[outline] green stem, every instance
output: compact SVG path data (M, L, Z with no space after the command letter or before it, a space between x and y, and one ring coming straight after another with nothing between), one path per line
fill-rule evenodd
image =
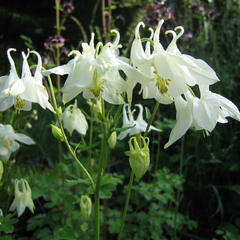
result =
M52 96L53 104L55 112L59 126L63 135L64 141L68 149L72 155L77 164L79 165L82 170L88 178L92 186L93 190L95 189L95 185L93 180L91 176L87 170L84 166L79 160L76 155L75 151L74 151L69 143L64 130L63 127L61 120L60 115L58 108L57 103L55 96L52 82L50 76L48 76L48 80L50 88L50 91Z
M129 201L130 199L132 187L134 176L134 174L132 170L131 169L131 173L129 181L127 195L126 197L124 209L122 218L121 223L120 231L118 236L118 240L121 240L122 234L124 229L126 216L127 214Z
M89 141L89 146L92 146L93 142L93 109L91 106L91 111L90 122L90 126ZM91 173L92 171L92 165L91 163L92 159L91 161L92 157L92 147L90 147L88 151L88 165Z
M121 240L122 234L124 229L126 214L127 214L128 206L130 198L131 192L134 176L133 170L132 172L131 170L130 180L129 180L127 196L126 197L124 209L122 218L121 222L121 226L120 231L118 236L118 240ZM148 131L152 123L157 112L159 106L159 102L156 102L153 112L148 122L147 128L146 129L144 133L144 137L146 137L148 133Z
M146 137L148 133L148 131L152 123L157 112L159 106L159 102L155 102L157 103L155 104L153 112L148 122L147 128L146 129L144 133L144 137Z
M82 37L84 42L88 42L88 40L86 32L84 29L83 25L81 23L76 17L72 16L69 18L74 21L79 28L82 34Z
M103 166L105 150L105 143L106 141L105 134L104 132L104 137L102 138L101 149L100 157L98 167L97 178L95 192L95 240L100 240L100 188L101 178Z
M100 186L102 173L104 160L105 152L107 146L106 145L106 137L105 114L104 101L105 100L101 99L102 109L102 114L103 118L102 129L103 135L101 143L101 148L100 157L98 165L97 179L96 183L95 194L94 193L95 201L95 240L100 240Z

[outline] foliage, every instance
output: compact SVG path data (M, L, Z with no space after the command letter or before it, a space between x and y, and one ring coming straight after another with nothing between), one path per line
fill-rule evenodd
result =
M155 127L163 131L159 133L151 133L152 139L150 146L151 158L151 168L141 180L133 184L123 239L147 239L151 240L166 239L211 239L238 240L240 235L239 212L240 185L239 180L240 167L239 158L239 124L229 120L229 126L218 126L207 138L204 132L189 131L182 142L171 147L171 149L163 150L163 145L175 123L175 117L172 113L173 106L162 106L156 115ZM66 153L66 148L62 146L63 158L59 161L58 153L59 146L57 140L52 137L50 124L57 124L50 113L42 113L40 107L34 106L34 111L19 114L13 109L4 114L0 112L0 122L4 124L10 123L17 131L31 136L37 143L36 147L23 146L13 155L11 161L4 164L4 174L0 186L0 206L4 214L0 218L0 238L4 240L51 239L85 240L93 238L94 210L89 221L84 218L79 205L81 196L87 194L93 201L94 193L88 182L70 154ZM125 48L123 55L130 56L129 49L133 39L136 23L143 19L148 27L155 27L157 23L156 18L168 17L166 21L170 29L180 24L185 27L185 37L178 41L179 48L186 53L205 60L216 70L221 82L212 88L229 98L239 106L240 30L239 10L240 6L237 0L212 1L194 0L167 1L117 0L104 9L106 17L112 16L112 28L118 28ZM56 65L57 51L60 50L60 62L65 63L68 59L67 54L73 49L81 49L81 43L89 41L90 32L96 32L96 38L104 42L108 38L102 25L101 5L99 1L70 1L76 7L71 14L64 14L64 8L60 9L62 19L61 38L56 38L55 11L50 0L37 3L29 2L25 4L15 1L1 3L0 13L1 41L0 76L8 74L9 64L5 56L6 49L13 46L26 52L27 48L38 49L44 57L44 65L47 69ZM125 153L127 144L117 140L115 148L105 152L104 164L109 166L102 178L100 186L101 219L103 231L102 235L103 239L115 239L120 228L124 200L127 192L127 185L130 168ZM71 144L83 164L92 168L92 172L96 172L97 164L100 154L98 147L103 136L101 132L101 114L89 115L90 107L79 98L78 100L88 121L94 125L93 144L90 135L82 139L77 133L72 135ZM34 216L27 210L18 221L14 213L8 212L13 196L13 179L26 175L32 189L32 194L36 209ZM109 135L113 131L120 131L120 128L112 129L114 119L108 119ZM153 108L153 101L146 102L148 120ZM50 46L56 39L64 42L62 47ZM165 46L172 40L169 36L161 36ZM17 69L20 70L20 53L16 56ZM107 116L113 113L112 107L106 106ZM134 95L135 102L141 102L137 94ZM54 88L57 93L57 79L54 79ZM148 30L142 30L144 34L149 35ZM97 180L97 175L93 173L93 179ZM140 90L137 85L135 94Z

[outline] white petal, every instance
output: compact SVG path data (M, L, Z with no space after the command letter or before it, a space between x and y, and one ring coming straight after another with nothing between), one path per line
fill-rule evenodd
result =
M193 110L194 122L195 120L198 126L211 132L215 127L216 126L220 111L218 102L214 96L214 95L210 93L204 96L199 99L195 97L193 101Z
M74 64L74 59L73 59L68 62L68 63L61 66L56 67L42 72L43 76L47 76L53 73L53 74L62 75L68 74L72 71Z
M6 96L8 97L0 98L0 112L2 112L6 110L14 105L14 97L10 96Z
M177 109L177 119L176 124L172 130L170 134L168 142L165 144L164 148L167 148L183 136L191 126L193 121L193 119L191 109L189 106L185 105L185 107L181 107L180 104L185 101L181 101L184 99L177 98L175 101L177 102L176 111ZM179 105L180 109L177 108Z
M19 141L28 145L35 144L35 142L29 137L24 134L19 133L15 133L15 139Z
M219 104L221 108L221 113L224 118L229 117L233 118L239 121L240 121L240 113L236 105L226 98L218 94L214 94L214 95L219 102Z

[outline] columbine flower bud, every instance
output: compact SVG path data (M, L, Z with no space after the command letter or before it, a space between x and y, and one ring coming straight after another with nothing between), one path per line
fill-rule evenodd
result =
M140 136L134 136L129 139L130 156L129 159L130 165L133 171L136 176L137 181L138 180L143 177L143 176L146 172L148 168L150 163L149 144L149 138Z
M88 103L90 105L91 109L96 116L98 115L96 114L102 114L102 108L101 101L100 99L96 99L96 102L93 102L93 100L89 100Z
M10 207L10 211L14 211L16 209L19 217L22 215L25 210L26 207L28 207L33 214L34 208L34 202L33 204L31 189L28 183L25 179L17 180L16 178L15 183L15 188L14 192L15 196L14 200L11 206Z
M57 139L62 142L64 141L64 137L62 133L61 129L56 126L52 124L50 124L51 126L53 136Z
M80 208L84 218L88 221L90 217L92 208L92 204L91 200L87 195L83 195L82 197L81 195L80 204Z
M1 181L3 173L4 170L2 161L0 159L0 181Z
M110 148L113 149L114 149L116 144L117 139L117 135L115 130L114 133L113 131L108 139L108 143Z

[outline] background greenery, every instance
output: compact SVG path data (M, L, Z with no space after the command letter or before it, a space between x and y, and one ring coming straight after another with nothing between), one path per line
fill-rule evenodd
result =
M185 137L168 149L163 150L175 118L174 106L160 106L154 125L163 130L161 133L151 133L151 168L140 182L135 182L130 202L129 214L127 218L124 239L138 240L179 239L192 239L196 240L215 239L236 240L240 238L240 159L239 140L240 128L239 122L229 119L229 124L218 125L209 137L204 137L203 132L188 131ZM57 155L57 140L52 137L49 125L53 120L51 114L35 106L36 113L15 114L14 109L0 115L1 123L12 123L15 128L30 135L38 144L34 147L22 146L5 168L4 180L0 189L0 205L4 214L0 228L1 239L17 239L21 240L34 239L91 239L93 219L86 223L80 211L79 202L82 194L92 194L86 183L75 180L83 177L81 171L77 168L68 154L64 154L63 161L59 163ZM228 98L240 107L239 90L240 48L240 4L238 0L207 1L187 0L164 1L142 0L116 0L111 3L112 28L120 29L121 42L125 50L121 53L129 57L129 46L134 37L134 29L138 21L143 20L150 26L155 28L159 19L165 18L165 30L180 25L185 26L185 36L179 42L180 50L197 58L202 58L214 68L221 80L212 89ZM9 66L5 51L12 46L18 50L14 57L20 59L16 63L19 70L21 69L21 51L25 51L29 48L34 49L44 56L49 56L51 60L45 67L54 65L53 51L45 48L44 44L50 36L56 35L55 1L9 1L0 2L0 75L8 74ZM109 159L109 167L101 185L103 239L116 239L126 190L123 183L127 184L130 171L128 160L124 152L128 147L126 142L118 142ZM61 13L61 18L65 20L61 34L65 40L66 51L79 48L82 41L89 41L91 31L96 32L96 37L103 40L110 36L103 34L101 1L71 1L75 8L71 14ZM9 214L8 207L12 200L13 191L11 181L17 177L27 177L31 186L36 210L33 216L28 210L17 220L15 214ZM72 139L73 144L80 142L78 154L82 162L88 164L88 152L84 150L85 144L76 133ZM151 100L144 101L137 95L138 89L137 85L134 103L143 103L152 111L155 103ZM89 113L89 106L79 97L80 107ZM93 167L99 153L96 147L91 160ZM99 123L94 121L96 141L100 128ZM69 60L63 52L60 62L64 63ZM163 46L171 40L162 35ZM109 7L106 11L109 15Z

